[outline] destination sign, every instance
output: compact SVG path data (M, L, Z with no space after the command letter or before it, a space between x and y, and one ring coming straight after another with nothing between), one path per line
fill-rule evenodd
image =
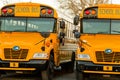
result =
M40 6L15 6L15 16L20 16L33 17L39 17L40 15Z
M117 18L115 19L120 18L120 8L98 8L98 18Z

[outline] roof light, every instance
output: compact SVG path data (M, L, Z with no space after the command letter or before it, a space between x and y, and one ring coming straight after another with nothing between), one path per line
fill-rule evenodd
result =
M52 12L53 11L49 9L48 12L48 14L51 14Z
M87 9L85 12L86 15L89 15L90 13L89 9L88 11Z
M7 9L2 9L2 11L5 15L7 13Z
M40 12L42 12L42 14L46 14L46 10L44 9Z
M96 11L94 10L92 10L91 14L94 15L96 14Z
M50 42L49 41L45 41L47 42L45 43L48 48L50 46Z

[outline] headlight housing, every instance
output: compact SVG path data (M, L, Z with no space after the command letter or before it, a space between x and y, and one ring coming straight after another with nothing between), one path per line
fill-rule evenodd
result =
M48 58L48 54L46 53L34 53L33 58Z
M90 60L90 56L87 54L79 54L78 53L77 58L81 59L85 59Z

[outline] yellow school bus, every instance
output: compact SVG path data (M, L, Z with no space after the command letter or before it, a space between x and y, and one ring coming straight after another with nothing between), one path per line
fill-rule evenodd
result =
M77 15L74 19L74 25L76 25L80 24L80 32L75 31L75 36L77 39L79 47L78 48L76 52L76 59L75 57L76 63L76 80L89 80L89 78L95 78L99 79L105 77L114 77L118 75L119 77L120 73L120 5L112 4L102 4L96 6L85 8L81 13L79 17ZM80 22L80 23L77 22L81 21Z
M68 69L69 72L73 72L74 68L75 52L76 47L75 42L74 35L70 29L70 26L72 29L73 25L73 24L63 18L58 18L58 14L56 10L53 8L47 5L35 3L28 2L24 3L20 3L10 4L2 7L0 13L0 73L6 73L10 71L13 71L17 73L26 73L31 72L40 73L42 77L42 80L52 80L55 70L61 69ZM66 62L67 66L63 66Z

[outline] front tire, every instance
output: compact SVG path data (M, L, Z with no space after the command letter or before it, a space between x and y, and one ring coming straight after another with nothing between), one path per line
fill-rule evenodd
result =
M81 71L77 68L79 67L77 63L76 64L76 70L75 74L76 76L76 80L89 80L89 74L85 74L84 71L83 73L81 69Z
M85 80L82 72L80 72L76 70L76 80Z
M63 72L68 73L73 73L74 71L75 59L75 53L73 52L71 57L71 61L69 62L68 62L61 64L62 70Z
M53 55L50 55L50 57L47 68L46 70L41 72L42 78L42 80L53 80L54 72L54 60Z
M74 72L75 60L75 53L74 52L72 53L71 62L67 65L69 66L68 69L68 73L73 73Z

